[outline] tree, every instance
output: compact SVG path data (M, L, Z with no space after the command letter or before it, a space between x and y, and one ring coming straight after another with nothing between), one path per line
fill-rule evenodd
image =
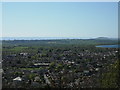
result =
M105 73L102 74L101 83L101 87L106 88L119 88L119 79L120 81L119 76L119 61L116 61L115 64L114 64L111 66L109 66L109 71Z

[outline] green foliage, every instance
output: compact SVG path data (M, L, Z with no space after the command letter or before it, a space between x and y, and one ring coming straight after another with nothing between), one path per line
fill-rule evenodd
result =
M82 45L82 46L86 45L84 46L88 45L92 45L107 44L118 44L118 41L116 40L104 40L90 39L84 39L86 40L82 39L63 39L59 40L20 40L6 41L3 40L2 42L3 46L8 46L6 47L12 46L13 46L13 45L18 47L18 46L22 48L22 46L27 46L25 47L31 46L29 47L33 46L40 47L38 46L43 47L52 47L57 46L58 47L64 45L64 46L69 45ZM54 43L49 43L51 42L56 42ZM14 49L18 49L20 48L16 48Z
M51 62L50 64L50 68L54 68L55 66L55 62Z
M28 75L28 78L31 80L33 80L36 75L37 74L32 73Z
M38 68L19 68L22 70L41 70L43 68L40 67Z
M13 75L21 76L22 74L22 72L17 71L13 73L15 74Z
M21 47L15 47L9 50L14 51L21 51L26 49L27 48L29 47L23 47L19 46Z
M119 71L118 73L119 69L119 61L115 61L117 62L111 66L109 66L109 71L105 73L102 74L101 83L101 87L106 88L118 88L118 82L119 84L118 80L119 76Z

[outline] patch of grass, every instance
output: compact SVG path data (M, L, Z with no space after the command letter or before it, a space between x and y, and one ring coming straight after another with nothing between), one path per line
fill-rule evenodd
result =
M41 70L43 68L40 67L38 68L19 68L22 70Z
M27 49L29 47L15 47L9 50L13 51L21 51Z

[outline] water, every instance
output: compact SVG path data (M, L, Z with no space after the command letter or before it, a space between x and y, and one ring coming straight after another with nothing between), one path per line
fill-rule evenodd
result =
M120 45L100 45L96 46L96 47L109 48L120 48Z

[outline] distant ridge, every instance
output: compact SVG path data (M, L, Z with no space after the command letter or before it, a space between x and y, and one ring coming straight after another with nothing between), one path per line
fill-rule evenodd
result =
M113 38L103 37L94 38L97 40L117 40L119 38Z

